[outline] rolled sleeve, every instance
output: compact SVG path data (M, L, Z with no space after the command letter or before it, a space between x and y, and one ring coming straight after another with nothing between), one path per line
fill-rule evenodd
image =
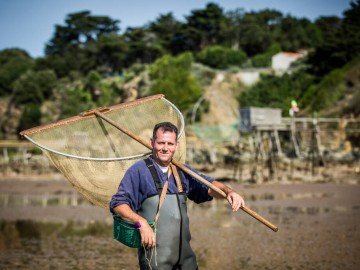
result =
M189 186L188 197L188 198L196 203L200 203L208 201L210 201L213 199L208 193L209 188L204 184L200 182L191 176L185 173L185 175L188 179ZM203 178L210 183L214 181L214 179L208 176L201 174L192 168L188 166L187 165L188 169L189 169Z
M110 202L110 210L113 214L113 209L117 206L124 204L130 205L131 209L136 210L137 208L136 203L137 205L138 199L138 191L139 183L138 179L139 179L137 171L135 168L130 168L125 174L119 186L116 194L112 196L112 198Z

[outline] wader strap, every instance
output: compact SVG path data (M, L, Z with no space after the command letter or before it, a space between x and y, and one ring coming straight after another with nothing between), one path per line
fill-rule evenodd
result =
M146 160L145 158L145 162L147 166L150 171L153 178L155 184L158 191L159 197L161 193L163 188L160 180L153 163L148 157Z

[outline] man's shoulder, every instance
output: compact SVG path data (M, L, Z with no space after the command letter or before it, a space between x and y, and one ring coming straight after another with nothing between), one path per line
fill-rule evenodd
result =
M141 170L145 168L146 168L146 162L144 161L148 158L145 158L137 161L132 165L128 168L128 171L132 171Z
M137 168L142 167L145 165L145 160L143 159L136 161L134 164L129 167L129 169L133 168Z

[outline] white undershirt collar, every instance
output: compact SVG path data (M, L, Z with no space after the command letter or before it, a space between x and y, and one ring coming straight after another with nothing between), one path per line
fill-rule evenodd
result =
M168 169L169 166L164 167L162 166L161 166L155 162L159 168L160 168L163 173L165 173L169 170Z

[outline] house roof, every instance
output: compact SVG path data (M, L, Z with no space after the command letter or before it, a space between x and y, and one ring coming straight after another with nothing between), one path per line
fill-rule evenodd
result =
M290 52L281 52L275 55L277 55L285 56L285 57L297 59L299 58L303 58L304 56L303 54Z

